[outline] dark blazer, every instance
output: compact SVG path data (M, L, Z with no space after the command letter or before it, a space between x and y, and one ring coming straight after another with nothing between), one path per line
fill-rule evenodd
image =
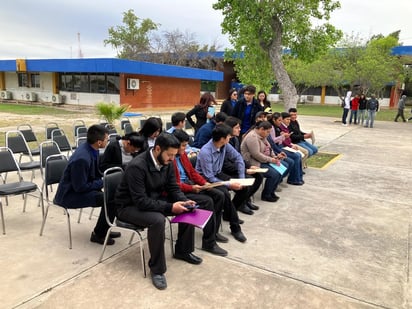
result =
M160 171L156 169L150 153L152 148L135 157L128 165L123 178L117 189L115 196L115 202L118 210L128 207L136 207L141 211L155 211L160 212L166 215L171 215L173 203L177 201L184 201L189 200L181 191L176 181L173 164L169 164L161 167Z
M119 167L123 168L121 149L118 141L116 140L117 141L110 142L107 146L103 154L100 159L100 169L103 173L106 169L113 167Z
M58 186L54 200L56 204L69 208L79 208L96 206L96 195L100 195L102 194L101 190L103 186L102 176L98 167L98 161L99 151L94 149L87 143L82 143L76 150L71 157Z
M233 107L231 100L228 99L223 102L221 107L220 112L223 112L227 114L228 115L232 115Z
M298 122L299 121L290 121L290 123L288 127L289 131L294 133L290 136L292 143L296 144L305 140L304 135L305 133L300 130L300 126Z

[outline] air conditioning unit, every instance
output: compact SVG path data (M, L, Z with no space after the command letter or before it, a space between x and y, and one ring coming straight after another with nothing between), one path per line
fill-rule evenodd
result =
M57 104L61 104L63 103L62 98L63 97L59 94L53 94L51 98L52 103Z
M9 91L1 91L0 93L0 97L1 99L5 99L7 100L12 99L12 93Z
M33 102L36 101L37 101L37 94L33 92L27 92L26 94L25 92L24 100Z
M307 101L312 102L314 101L314 96L312 95L307 95L306 98Z
M139 79L128 78L127 81L127 89L134 90L138 90L139 88Z

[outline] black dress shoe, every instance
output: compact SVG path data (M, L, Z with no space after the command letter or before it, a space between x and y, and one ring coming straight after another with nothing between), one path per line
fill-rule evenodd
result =
M216 233L216 237L215 239L217 242L226 243L230 240L228 238L224 236L219 233Z
M191 264L193 264L197 265L202 263L202 259L191 253L175 253L174 256L174 258L178 259L183 260Z
M227 256L228 252L225 250L221 248L216 244L211 247L202 247L202 250L206 251L215 255L222 256Z
M93 232L92 233L90 239L91 242L94 242L103 245L105 240L105 236L103 237L98 236L98 235ZM107 241L107 245L113 245L115 242L115 240L109 237Z
M239 241L240 242L245 242L247 239L244 235L240 229L239 231L235 232L231 232L231 233L235 239Z
M299 186L304 184L304 182L303 181L293 182L289 182L289 181L286 183L293 185L298 185Z
M151 273L152 282L155 287L160 290L163 290L167 288L167 284L166 279L164 275L165 274L155 274Z
M121 237L121 233L119 232L110 232L110 236L108 237L113 238L117 238Z
M263 201L272 202L276 202L279 198L280 197L266 196L262 196L261 199Z
M239 224L243 224L244 222L244 220L240 219L238 221Z
M259 208L259 206L255 205L248 201L246 204L246 206L252 210L258 210Z
M243 205L239 207L238 211L239 211L245 214L252 215L255 213L248 207L244 204Z

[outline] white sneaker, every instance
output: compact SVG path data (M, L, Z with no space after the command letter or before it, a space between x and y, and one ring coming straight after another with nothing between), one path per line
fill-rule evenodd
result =
M348 125L343 123L342 122L342 126L346 126L345 127Z

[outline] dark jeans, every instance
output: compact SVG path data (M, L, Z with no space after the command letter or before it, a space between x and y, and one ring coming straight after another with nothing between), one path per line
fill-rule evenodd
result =
M223 215L224 218L229 221L230 225L230 228L232 232L237 232L242 229L240 227L238 214L235 206L234 203L232 203L230 194L228 188L225 186L219 186L214 189L216 189L220 191L224 194ZM216 224L216 229L218 230L220 226L220 224ZM218 217L217 220L218 222Z
M398 109L397 115L396 116L394 120L396 122L397 122L399 117L401 117L404 123L406 121L404 115L404 110L402 109Z
M349 110L349 109L344 108L343 110L342 121L343 125L344 124L348 123L346 122Z
M261 164L262 169L263 168L268 168L268 171L262 175L266 178L263 190L262 191L262 197L267 197L265 198L271 197L272 193L274 193L278 185L282 179L282 175L273 168L268 164L264 163L266 164Z

